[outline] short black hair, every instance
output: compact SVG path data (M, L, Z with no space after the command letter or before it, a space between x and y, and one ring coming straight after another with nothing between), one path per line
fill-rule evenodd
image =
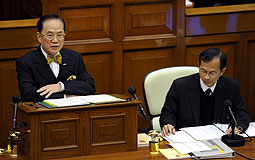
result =
M200 53L199 58L199 66L201 65L201 61L206 62L206 63L209 62L215 58L219 58L220 60L220 70L222 70L226 67L227 59L226 54L218 48L209 48Z
M40 34L43 29L43 25L45 21L52 19L57 19L61 21L63 25L64 29L65 32L65 23L63 19L57 15L51 14L47 14L43 16L37 21L37 29Z

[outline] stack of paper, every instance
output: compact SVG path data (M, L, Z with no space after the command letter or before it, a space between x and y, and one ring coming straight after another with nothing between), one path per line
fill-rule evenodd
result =
M231 158L235 157L235 152L225 144L219 139L212 139L214 140L210 140L202 141L202 143L208 146L212 150L204 151L200 151L192 152L195 157L193 158L198 159L205 159L222 158Z
M53 107L60 107L77 106L81 105L98 104L109 103L120 102L124 102L127 100L121 99L121 98L110 95L104 94L100 94L98 95L80 96L71 97L69 98L51 99L47 99L39 103L45 106L50 108Z
M244 132L246 132L246 134L243 134L245 133L239 134L244 137L247 137L247 135L251 137L255 137L255 122L250 122L248 129ZM229 124L220 124L218 123L214 125L217 127L217 128L222 130L225 131L228 129Z
M172 133L171 135L167 137L163 137L169 142L171 143L169 144L179 152L179 153L184 154L191 153L197 151L202 151L211 150L210 148L201 142L199 141L197 141L188 134L183 131L177 131L174 136Z
M186 154L188 153L192 155L192 158L199 159L225 158L231 158L235 156L234 151L221 141L221 137L226 134L226 130L227 130L229 125L227 124L212 124L214 125L199 126L195 127L191 127L181 128L181 131L177 131L175 135L171 134L170 136L164 137L170 144L170 145L178 151L180 155ZM255 122L251 122L246 132L249 136L255 136ZM244 134L240 134L246 137L248 137ZM162 151L165 152L167 151ZM172 158L175 159L177 158Z
M208 140L212 139L221 138L224 134L225 136L225 132L224 130L220 130L220 129L213 125L208 125L204 126L200 126L192 127L181 128L181 130L187 133L195 139L198 140Z

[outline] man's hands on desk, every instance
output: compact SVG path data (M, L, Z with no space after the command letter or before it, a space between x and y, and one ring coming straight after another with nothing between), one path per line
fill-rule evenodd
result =
M164 125L163 129L162 127L162 132L161 133L163 137L170 136L170 134L175 134L175 128L170 124L166 124L168 125Z
M168 136L170 136L170 134L175 134L175 128L170 124L166 124L168 125L164 125L163 129L162 127L162 132L161 133L163 137ZM238 127L235 127L234 132L235 136L236 135L240 134L240 131ZM231 128L230 126L226 132L226 134L229 134L227 135L231 134L232 130L232 126Z
M38 94L39 92L41 96L46 95L45 98L46 98L50 97L53 93L60 92L61 90L61 84L59 83L55 84L51 84L44 86L37 90Z
M234 132L235 135L239 135L240 133L240 129L237 127L235 127ZM228 135L231 134L232 130L232 126L231 128L230 126L226 132Z

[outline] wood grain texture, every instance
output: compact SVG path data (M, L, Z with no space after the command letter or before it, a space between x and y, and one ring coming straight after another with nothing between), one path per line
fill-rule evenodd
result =
M255 23L254 19L255 13L255 9L254 4L230 6L185 9L185 0L96 0L42 0L43 14L50 13L57 14L65 19L67 23L67 35L64 47L72 49L81 53L89 73L94 77L96 86L96 93L117 93L128 94L127 90L131 85L136 87L138 98L143 101L142 82L147 73L160 68L174 66L187 65L198 66L198 56L201 51L209 47L218 47L224 51L228 57L228 61L226 75L239 81L241 92L252 121L255 121L255 101L253 96L255 93L255 67L253 62L255 53ZM0 132L0 146L4 146L7 142L8 131L11 129L12 113L12 108L9 104L13 95L19 94L17 84L15 69L15 60L30 50L35 49L39 44L36 38L36 28L29 20L26 24L18 25L20 20L11 24L18 24L10 27L0 26L0 125L5 127ZM84 144L80 146L80 152L85 155L91 152L88 148L89 144ZM93 134L84 130L85 134L78 137L82 140L91 141L87 138ZM138 117L137 123L145 129L146 123L142 117ZM88 125L88 123L83 117L83 125ZM85 117L90 115L87 113L82 113ZM79 130L84 129L80 126ZM145 103L142 104L145 109Z
M35 105L32 107L19 104L19 116L28 123L27 129L32 130L29 134L23 138L22 150L21 154L29 159L45 159L65 157L98 154L129 151L137 151L137 116L136 118L137 109L136 105L140 103L138 100L129 102L106 104L83 106L77 106L71 107L50 109L43 107L40 109L36 109ZM126 99L128 96L120 95L114 95Z

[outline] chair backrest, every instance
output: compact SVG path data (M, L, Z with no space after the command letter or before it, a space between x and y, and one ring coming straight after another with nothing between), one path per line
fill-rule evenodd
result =
M159 124L159 117L161 113L161 110L163 106L165 101L166 95L171 86L173 81L178 78L182 77L196 73L198 73L199 69L198 67L190 66L179 66L175 67L172 67L160 69L149 73L145 76L143 83L143 90L145 99L145 103L147 108L147 110L151 117L152 122L152 128L154 129L161 130Z

